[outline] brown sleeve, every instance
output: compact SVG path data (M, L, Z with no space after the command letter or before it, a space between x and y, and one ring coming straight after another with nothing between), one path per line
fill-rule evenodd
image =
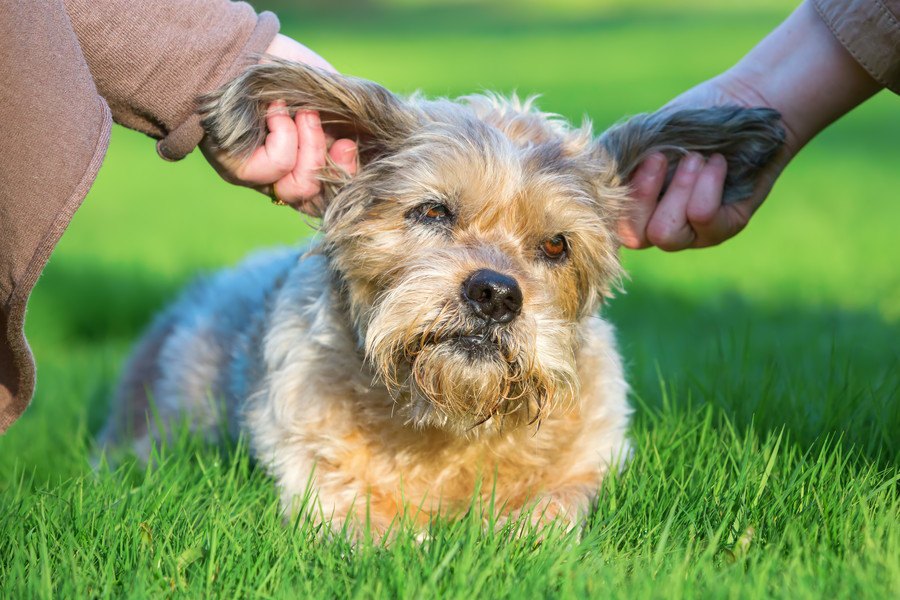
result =
M21 415L30 401L35 384L35 364L24 335L25 310L29 295L54 247L93 182L107 149L112 123L109 108L99 96L62 0L3 2L0 11L0 181L0 435Z
M894 92L900 94L900 0L812 0L818 13L840 42L848 51L873 78Z
M274 14L265 12L258 15L247 3L224 0L65 0L66 8L100 95L105 98L117 123L159 139L157 151L166 160L178 160L187 155L201 140L203 134L195 108L195 97L212 90L255 60L252 55L264 51L278 32L279 24Z

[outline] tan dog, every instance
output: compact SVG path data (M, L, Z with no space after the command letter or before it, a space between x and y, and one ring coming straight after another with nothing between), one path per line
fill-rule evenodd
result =
M526 513L537 523L558 517L573 525L585 518L607 469L623 464L629 454L627 387L611 327L596 315L600 302L616 286L620 273L615 225L628 195L623 178L651 150L722 152L729 161L728 198L742 197L783 140L776 112L733 108L641 116L594 140L589 123L577 129L518 100L479 95L455 100L402 99L371 82L325 73L300 65L275 62L254 67L205 101L205 127L223 149L239 154L255 146L264 134L264 109L274 99L286 99L291 109L317 109L336 136L354 135L360 142L361 172L352 180L331 172L327 178L321 240L307 251L287 250L257 257L195 285L158 319L129 362L105 439L114 442L132 435L140 452L162 433L146 426L149 399L165 426L186 417L194 430L213 437L227 425L232 434L247 430L255 456L275 477L289 515L310 484L319 504L305 516L356 529L366 522L378 534L404 513L423 523L437 512L452 515L469 508L477 489L493 495L502 517Z

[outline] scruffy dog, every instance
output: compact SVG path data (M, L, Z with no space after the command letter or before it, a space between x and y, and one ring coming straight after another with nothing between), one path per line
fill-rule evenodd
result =
M490 95L467 96L456 101L401 98L372 82L323 72L302 65L275 61L254 67L204 101L205 128L220 147L237 155L254 147L264 134L264 112L270 101L285 99L291 109L316 109L335 136L353 136L360 142L360 174L326 173L321 239L306 250L292 249L259 255L194 285L156 320L128 363L104 439L112 444L132 439L140 454L172 424L186 418L194 430L214 438L222 430L248 433L255 458L276 478L287 514L297 510L296 498L312 487L318 502L305 516L329 522L332 528L369 526L380 534L401 514L423 525L437 512L452 515L469 507L477 490L493 498L501 519L524 514L539 524L557 518L572 526L584 519L606 471L622 464L629 454L627 386L611 327L596 315L602 299L616 286L620 273L615 223L627 200L626 176L650 151L723 153L729 161L728 200L747 196L759 169L772 157L784 138L774 110L726 108L643 115L594 138L589 123L576 129L526 103ZM156 417L146 417L152 401Z

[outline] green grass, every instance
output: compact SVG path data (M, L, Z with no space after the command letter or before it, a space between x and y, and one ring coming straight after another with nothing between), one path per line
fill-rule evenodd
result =
M249 462L245 448L203 448L187 438L167 450L154 469L90 470L91 439L101 424L120 362L150 317L195 273L236 261L251 249L303 239L311 230L288 211L272 208L262 196L221 183L198 155L174 165L155 158L151 141L118 129L101 175L52 259L32 299L27 328L39 365L39 387L33 406L0 442L0 597L180 596L185 597L661 597L889 598L900 588L900 281L895 230L900 222L900 101L884 93L825 133L796 159L748 230L721 248L668 255L654 250L624 255L632 280L604 312L617 326L634 391L636 456L626 472L608 482L582 540L554 534L542 542L484 533L474 519L434 525L431 539L419 545L403 534L390 548L321 540L304 522L283 526L272 482ZM286 28L346 71L383 82L394 89L452 95L485 88L543 94L542 107L576 119L587 113L601 127L628 113L653 109L686 87L730 65L784 15L771 11L599 14L577 19L485 16L464 7L433 15L427 11L345 20L319 14Z

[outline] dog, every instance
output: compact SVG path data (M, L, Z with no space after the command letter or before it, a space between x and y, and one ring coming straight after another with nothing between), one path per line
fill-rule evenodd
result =
M728 107L640 115L595 137L588 121L577 128L525 101L484 93L454 100L400 97L372 82L275 60L253 67L202 101L203 124L213 142L238 157L255 148L265 134L264 111L273 100L285 100L290 110L317 109L330 134L358 139L360 173L324 172L321 237L307 249L288 249L255 255L241 265L199 281L156 319L126 365L103 440L108 444L127 443L143 455L181 419L206 438L247 433L254 457L277 481L286 516L311 518L336 531L386 532L402 517L423 528L435 515L460 515L479 497L495 508L497 519L523 518L541 526L558 521L570 529L584 522L606 472L622 467L630 454L628 388L612 327L597 315L603 300L618 288L621 274L615 223L628 205L627 175L652 151L666 152L673 166L684 151L721 152L729 162L725 201L743 198L785 139L775 110ZM311 489L316 501L299 503Z

